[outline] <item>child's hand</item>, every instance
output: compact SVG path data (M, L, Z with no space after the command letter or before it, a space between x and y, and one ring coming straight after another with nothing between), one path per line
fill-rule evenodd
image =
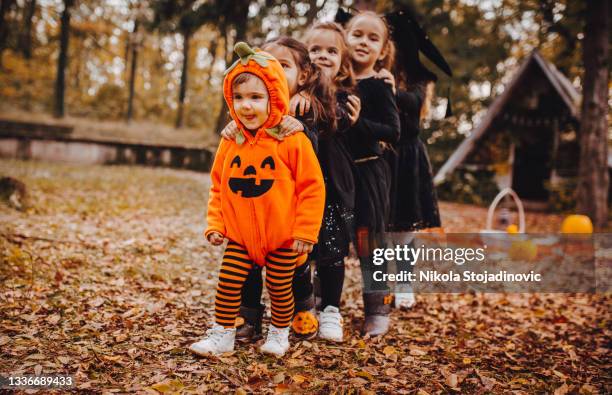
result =
M303 131L304 127L302 123L295 118L286 114L282 119L279 125L279 137L283 138L294 134Z
M294 116L297 115L303 116L310 111L311 103L311 98L306 94L301 92L292 96L290 100L290 114Z
M221 233L215 232L211 232L208 236L207 238L210 243L215 246L217 246L223 243L224 239L223 235Z
M301 254L308 253L312 252L314 244L306 241L299 240L295 239L293 244L292 247L293 251L301 255Z
M235 121L232 120L232 121L228 123L224 129L220 133L223 138L230 140L234 140L239 131L239 129Z
M359 97L355 95L349 95L348 98L347 105L348 111L348 115L351 125L354 125L359 117L360 112L361 108L361 103Z
M394 95L396 94L395 79L392 73L388 70L384 68L380 70L376 76L376 78L381 79L386 83L390 85L392 89Z

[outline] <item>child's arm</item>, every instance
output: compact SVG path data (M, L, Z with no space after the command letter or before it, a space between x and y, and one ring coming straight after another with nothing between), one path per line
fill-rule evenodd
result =
M222 213L220 190L222 170L227 150L228 144L224 139L222 139L216 153L210 175L211 179L211 186L209 194L207 217L207 221L208 225L205 231L205 237L212 243L217 240L217 237L212 235L216 233L221 235L225 235L226 231Z
M325 187L321 170L319 163L309 139L301 133L286 141L288 149L289 167L291 168L296 187L296 195L298 199L294 228L292 234L293 240L299 240L303 242L316 243L322 219L325 201Z

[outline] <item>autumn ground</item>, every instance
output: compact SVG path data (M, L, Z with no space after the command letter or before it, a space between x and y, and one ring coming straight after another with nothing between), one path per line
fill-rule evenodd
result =
M610 348L610 295L544 295L460 294L418 295L418 305L409 312L393 312L393 330L381 340L361 339L357 333L362 318L358 269L352 266L348 270L343 310L346 317L346 342L337 346L318 341L293 343L288 356L279 360L259 354L254 346L239 346L235 353L214 359L195 358L185 348L204 333L209 322L220 248L207 247L201 236L209 176L185 171L128 167L77 166L0 160L0 174L19 178L27 184L30 207L25 213L0 205L0 374L64 373L73 375L81 392L267 392L280 392L497 393L608 393L612 391ZM475 232L484 226L485 208L443 203L441 209L447 232ZM562 218L558 216L528 214L529 231L556 231Z

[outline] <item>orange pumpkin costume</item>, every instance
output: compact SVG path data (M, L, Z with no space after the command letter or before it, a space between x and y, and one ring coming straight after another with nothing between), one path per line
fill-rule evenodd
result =
M222 266L216 302L216 321L225 327L232 326L240 304L239 293L251 263L243 262L246 255L253 263L281 272L290 271L291 275L276 284L286 291L287 279L290 288L297 255L291 264L287 256L295 239L316 243L322 219L325 197L325 189L319 163L310 142L304 133L297 133L281 140L276 137L276 128L289 109L289 92L283 68L271 55L261 51L254 52L244 44L238 44L235 51L242 57L229 70L224 80L223 92L232 117L242 133L235 141L222 139L217 151L211 172L211 186L208 205L206 237L212 232L218 232L232 241L231 248L236 254L227 258L230 245L226 250ZM232 82L241 73L251 73L263 81L269 93L269 112L267 120L257 131L247 132L234 111L232 100ZM291 316L288 308L282 319L276 316L273 302L273 324L278 327L287 326L293 312L293 297L291 296ZM239 45L244 45L242 53L239 52ZM232 270L223 265L235 265ZM267 277L266 284L270 290L270 283ZM288 298L285 305L289 307Z

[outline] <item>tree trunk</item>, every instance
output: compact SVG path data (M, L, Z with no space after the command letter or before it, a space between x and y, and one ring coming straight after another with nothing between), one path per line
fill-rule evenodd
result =
M326 2L325 0L321 6L322 7L317 7L317 0L309 0L308 5L309 3L309 8L306 15L306 21L305 26L309 26L313 24L317 17L318 12L322 9L323 5L324 7ZM341 3L340 6L342 5Z
M2 55L4 50L8 46L7 43L9 34L8 23L6 19L10 9L15 5L15 0L0 0L0 69L2 65Z
M139 24L137 20L134 23L134 28L130 40L131 60L129 82L129 87L128 106L126 116L126 121L129 122L133 119L133 103L135 91L135 81L137 65L138 49L139 42L136 42L138 31Z
M30 59L32 55L32 22L36 9L36 0L30 0L24 13L23 29L20 36L20 48L23 54L26 59Z
M236 36L231 46L228 45L230 30L229 26L224 26L224 29L220 30L224 36L224 40L226 48L225 58L227 67L230 65L234 56L233 51L233 45L240 41L245 41L246 37L248 20L248 1L247 1L242 4L237 3L236 7L237 14L235 14L232 20L232 24L236 29ZM220 111L218 115L215 130L216 133L220 133L227 123L231 120L223 95L221 97L221 104Z
M608 62L609 4L607 0L591 0L586 2L586 13L585 36L583 42L584 77L582 111L579 141L580 147L579 179L577 193L577 208L579 212L589 216L598 230L606 226L608 217L608 188L609 182L607 162L608 140L607 116L608 112Z
M223 93L221 93L220 99L221 103L215 126L215 131L218 135L222 131L225 126L231 119ZM224 54L225 66L228 67L231 63L231 54L232 52L230 48L229 38L230 34L229 29L226 29L224 33L223 32L225 50Z
M178 104L178 108L176 122L175 127L178 128L182 127L184 122L184 104L186 93L188 77L189 53L189 48L191 32L187 31L183 31L183 60L181 78L179 91Z
M60 50L58 58L55 88L54 116L61 119L65 114L65 71L68 60L68 51L70 27L70 8L72 7L74 0L64 0L64 9L61 16Z

